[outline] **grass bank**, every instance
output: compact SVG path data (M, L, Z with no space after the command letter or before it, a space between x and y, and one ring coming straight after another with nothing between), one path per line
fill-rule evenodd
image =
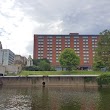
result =
M98 75L106 73L106 74L110 74L110 72L106 72L96 71L88 71L80 70L76 70L74 71L70 71L72 72L66 71L23 71L19 74L18 75L26 76L31 75Z

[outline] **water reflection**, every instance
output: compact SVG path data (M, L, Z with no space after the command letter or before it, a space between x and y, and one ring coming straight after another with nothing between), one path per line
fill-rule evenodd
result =
M98 106L98 110L110 110L110 88L102 88L104 89L100 88L99 90L100 96L99 105Z
M64 87L3 87L1 88L0 89L0 110L110 110L109 104L110 96L110 89L106 89L88 88L84 88Z

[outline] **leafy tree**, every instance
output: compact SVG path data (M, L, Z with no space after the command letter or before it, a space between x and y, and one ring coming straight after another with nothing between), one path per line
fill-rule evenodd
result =
M38 70L41 71L45 71L56 70L52 67L51 66L50 61L48 59L44 58L42 59L33 59L33 63L36 67L37 65Z
M98 42L98 47L97 47L95 56L94 61L94 65L93 66L97 69L101 69L102 67L106 67L109 71L110 69L110 30L106 30L100 33L100 38Z
M79 57L75 54L74 50L70 48L67 48L63 50L59 57L59 61L62 67L63 68L67 68L65 69L71 71L72 69L77 67L79 65L80 61Z
M42 59L33 59L33 64L37 66L39 65L41 61L44 61L50 64L50 61L48 59L44 58Z
M40 70L43 71L50 71L51 67L49 63L48 63L44 60L42 60L39 64Z
M25 67L22 69L29 71L38 71L40 69L36 66L34 65L32 66Z
M98 60L96 61L98 62L94 62L93 69L97 71L101 70L100 69L105 67L104 63L102 62L104 61Z

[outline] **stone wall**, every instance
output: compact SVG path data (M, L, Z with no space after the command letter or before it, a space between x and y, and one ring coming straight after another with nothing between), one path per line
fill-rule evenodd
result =
M5 67L1 65L0 66L0 73L6 74L5 73Z
M15 74L19 73L22 69L21 65L7 65L6 68L6 72L11 73L15 73Z
M5 76L0 78L0 79L4 86L6 85L23 86L43 86L43 82L45 85L46 86L98 86L97 82L96 80L97 76L76 76L78 75L74 76L76 75L72 76L54 76L48 75L50 76L44 76L40 75L38 76L30 76L26 77L22 76L18 77L20 76Z

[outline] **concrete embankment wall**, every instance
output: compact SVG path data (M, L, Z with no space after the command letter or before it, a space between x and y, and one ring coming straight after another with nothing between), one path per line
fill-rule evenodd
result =
M49 75L47 76L39 75L37 76L30 76L26 77L22 76L6 76L0 77L0 82L1 86L3 84L5 86L11 85L18 86L42 86L44 81L46 87L47 86L98 86L97 81L96 82L97 75Z

